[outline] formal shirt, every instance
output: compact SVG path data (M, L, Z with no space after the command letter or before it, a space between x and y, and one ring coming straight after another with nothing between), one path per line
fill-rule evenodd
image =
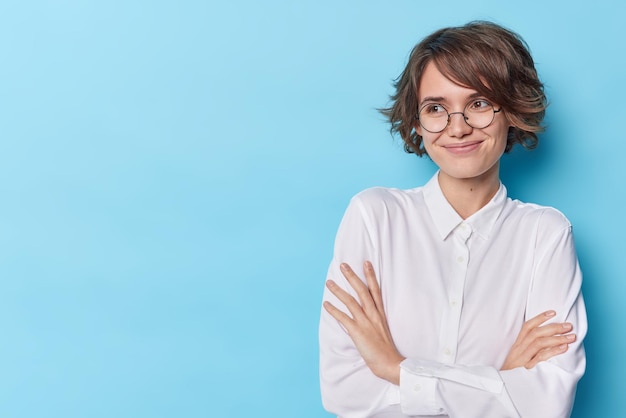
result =
M380 287L391 334L398 350L406 359L401 364L399 386L377 377L370 371L341 324L322 308L320 326L320 374L323 403L327 410L343 418L427 416L443 416L467 418L540 417L558 418L570 416L577 383L585 369L585 355L582 342L587 330L586 316L581 290L582 278L574 246L571 224L557 209L510 200L503 184L487 205L464 221L443 196L436 175L423 187L407 190L374 188L363 191L351 200L338 231L328 277L356 297L338 267L345 261L364 279L363 262L372 261ZM500 369L524 322L549 309L557 313L549 322L571 322L578 339L565 352L529 369L522 367L505 371ZM348 314L344 305L326 289L323 297Z

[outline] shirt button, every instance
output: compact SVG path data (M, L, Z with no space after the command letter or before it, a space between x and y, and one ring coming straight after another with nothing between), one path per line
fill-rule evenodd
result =
M450 302L450 305L454 307L456 306L458 302L457 301L456 299L452 299Z
M459 263L463 263L464 259L462 256L458 256L457 258L457 262Z
M450 349L448 348L447 347L444 351L444 354L448 356L450 356L452 353Z
M413 388L414 391L417 392L421 391L422 387L420 384L416 384Z

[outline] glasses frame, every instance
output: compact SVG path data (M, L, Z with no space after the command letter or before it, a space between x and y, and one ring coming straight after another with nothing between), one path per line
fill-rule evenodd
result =
M467 108L473 103L477 100L473 100L467 103L465 107L463 112L448 112L445 106L439 103L429 103L425 104L420 108L416 117L421 127L428 132L433 133L440 133L447 129L450 124L451 116L455 114L459 114L463 116L464 122L469 126L474 129L482 129L486 128L492 124L495 119L496 114L500 112L503 108L496 109L489 101L482 99L486 102L491 106L493 113L492 118L489 123L484 126L472 126L468 121L469 118L465 115ZM437 131L432 131L426 128L422 123L419 116L422 110L427 106L431 106L433 105L437 105L442 107L446 112L448 116L447 119L446 124L441 130Z

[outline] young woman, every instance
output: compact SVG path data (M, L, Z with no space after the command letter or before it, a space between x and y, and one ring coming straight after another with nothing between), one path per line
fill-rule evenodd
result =
M509 199L499 177L499 158L518 143L529 148L536 146L547 102L532 59L523 40L511 31L489 22L473 22L461 27L445 28L430 35L413 49L408 63L397 83L392 106L383 112L404 141L407 151L430 157L440 169L425 186L407 190L371 188L354 196L339 227L326 287L320 326L320 375L324 408L342 417L368 417L443 416L469 418L538 417L569 417L577 383L586 368L583 341L587 327L578 265L570 223L558 210Z

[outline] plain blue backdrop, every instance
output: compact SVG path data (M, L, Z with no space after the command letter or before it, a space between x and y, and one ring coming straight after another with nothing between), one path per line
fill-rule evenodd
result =
M401 71L412 46L433 29L488 18L518 31L530 45L551 103L547 116L549 128L535 152L519 150L504 158L502 177L513 197L559 208L574 224L589 315L588 372L581 382L573 417L589 417L626 408L621 381L626 372L626 338L622 330L625 307L623 223L626 140L622 124L626 112L624 3L616 1L384 1L157 1L1 0L0 5L0 409L1 417L326 417L319 400L317 330L321 294L337 225L352 194L371 186L415 187L422 184L435 172L432 163L404 153L375 109L386 105L392 81Z

